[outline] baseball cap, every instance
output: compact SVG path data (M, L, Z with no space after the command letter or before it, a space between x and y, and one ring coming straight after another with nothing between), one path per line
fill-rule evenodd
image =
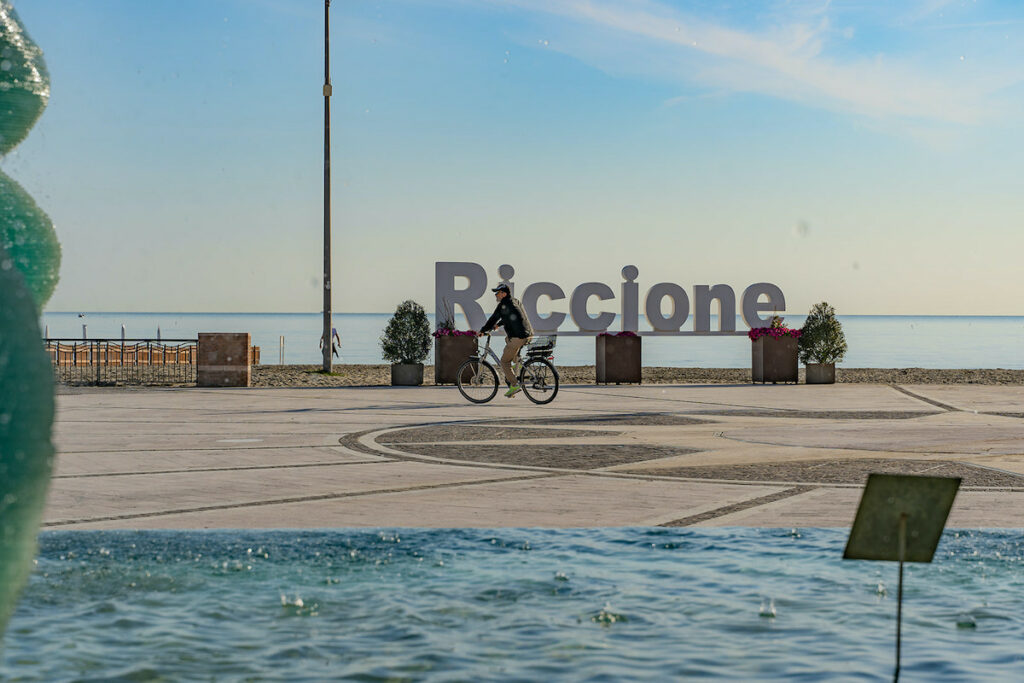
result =
M510 290L509 286L505 283L500 283L497 287L492 289L492 292L496 292L503 291L508 294L510 294Z

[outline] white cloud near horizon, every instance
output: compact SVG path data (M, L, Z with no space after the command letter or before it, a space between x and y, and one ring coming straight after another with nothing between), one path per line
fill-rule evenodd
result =
M901 129L914 124L978 125L1001 117L1007 104L995 97L1000 91L1024 81L1024 73L1017 67L1002 68L987 62L983 67L950 51L915 59L880 52L868 55L840 49L832 57L826 52L831 40L848 42L856 32L849 25L834 30L829 15L829 3L788 4L771 14L770 26L757 30L734 28L722 23L685 14L665 3L649 0L510 0L496 4L567 21L566 40L554 41L549 46L601 69L673 78L666 65L676 65L675 79L717 90L763 94L809 106L883 120L892 118ZM632 44L627 60L610 54L615 51L608 39ZM933 3L918 15L927 16L946 3ZM601 40L588 39L582 28L596 29Z

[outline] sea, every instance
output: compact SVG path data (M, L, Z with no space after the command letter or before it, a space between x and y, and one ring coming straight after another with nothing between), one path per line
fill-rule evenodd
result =
M887 680L893 673L898 576L896 563L841 560L847 532L839 529L741 529L598 528L594 529L397 529L42 532L37 564L0 646L0 679L11 681L111 681L245 680L274 681L659 681L699 679L758 681ZM902 675L906 681L1020 681L1024 666L1024 539L1019 530L947 530L931 564L908 564L905 569L902 638Z
M850 348L842 365L853 368L989 368L1024 369L1024 316L856 316L839 316ZM126 338L195 339L199 332L248 332L260 350L262 364L320 364L319 342L322 329L321 313L184 313L44 312L40 325L46 337L67 339L98 338L121 339L123 329ZM750 346L746 337L678 337L644 337L643 362L645 366L712 368L744 368L750 365ZM379 339L391 315L383 313L338 313L332 317L341 339L340 364L382 364ZM568 366L595 364L595 345L592 337L560 336L555 350L556 364ZM796 315L784 318L789 327L800 327L805 317ZM458 329L469 329L461 315L456 321ZM741 320L737 320L736 330L746 329ZM718 326L713 316L712 330ZM618 320L610 329L618 329Z

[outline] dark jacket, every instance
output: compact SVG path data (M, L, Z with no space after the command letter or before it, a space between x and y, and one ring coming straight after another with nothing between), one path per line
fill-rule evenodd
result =
M520 301L509 296L504 296L498 304L494 312L480 332L488 332L496 326L499 320L504 328L507 336L513 338L530 338L534 333Z

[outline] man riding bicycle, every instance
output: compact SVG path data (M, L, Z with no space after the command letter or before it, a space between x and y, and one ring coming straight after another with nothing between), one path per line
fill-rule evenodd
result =
M497 300L497 308L477 336L481 336L498 326L502 326L506 334L506 344L501 359L501 367L505 380L509 387L505 394L506 397L511 397L522 390L512 369L512 360L517 357L520 350L533 336L533 329L520 301L511 297L509 285L501 283L493 290Z

